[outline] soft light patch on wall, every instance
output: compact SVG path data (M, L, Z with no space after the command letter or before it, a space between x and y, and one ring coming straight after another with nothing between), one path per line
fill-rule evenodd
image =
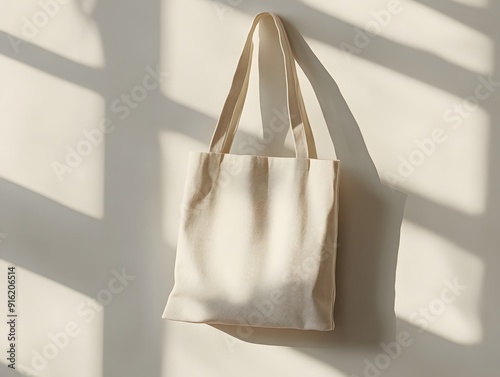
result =
M168 1L163 8L162 39L165 45L161 52L162 69L168 71L171 75L167 84L163 86L163 93L168 97L190 108L217 118L227 95L236 65L252 18L238 12L236 7L222 5L218 6L219 2L202 0L187 0L183 1ZM204 9L199 12L193 12L192 9ZM219 8L226 9L222 14ZM177 37L182 34L182 38Z
M82 213L95 218L103 218L103 197L104 149L105 135L103 131L104 105L102 97L96 93L7 58L0 56L0 60L4 68L1 73L2 89L0 93L0 100L4 105L0 118L0 177L6 179Z
M332 23L338 20L348 26L347 35L352 34L352 37L342 41L336 47L356 50L358 55L359 50L370 49L370 53L378 54L372 46L377 39L386 38L391 44L395 42L395 46L409 47L441 58L451 63L481 74L491 73L493 65L493 42L491 38L476 29L477 25L469 25L454 19L452 14L449 15L442 11L417 1L399 0L372 0L364 3L364 8L360 10L358 4L354 3L350 4L342 3L337 6L332 3L319 0L303 0L302 2L325 15L332 17ZM483 0L463 0L477 5ZM421 23L425 19L425 28ZM468 50L467 54L460 53Z
M390 31L388 38L409 47L437 56L445 61L464 69L464 76L469 71L474 74L483 75L492 73L493 67L494 44L491 37L478 30L479 24L469 24L453 18L453 14L447 14L419 2L411 1L402 1L405 9L399 16L402 22L394 24ZM425 28L421 23L425 19ZM468 20L474 20L473 16Z
M391 145L391 154L384 154L384 166L379 171L381 178L391 186L419 194L431 200L456 209L469 215L478 215L484 212L487 199L488 177L488 170L490 162L489 148L490 130L488 113L484 108L485 102L477 99L472 88L470 97L462 98L447 95L441 91L433 91L433 104L421 112L427 116L426 120L417 115L418 122L414 122L410 114L401 118L405 122L399 125L405 134L401 134L396 130L394 134L386 133L380 138ZM476 86L481 86L482 80L478 80ZM394 118L393 127L398 126ZM418 112L422 108L414 108ZM400 104L403 108L408 105Z
M22 375L42 377L64 376L85 377L91 376L98 377L102 376L103 334L103 322L104 308L95 300L74 290L16 265L16 278L17 346L17 369ZM13 265L7 261L0 259L0 297L3 306L7 301L6 294L7 268ZM6 355L6 338L2 336L0 340L2 354ZM6 359L2 357L0 363L6 363Z
M104 66L104 54L99 31L96 24L89 16L95 6L96 0L53 0L49 1L19 2L9 2L3 5L6 7L0 16L0 24L3 30L13 35L7 38L13 54L25 53L31 49L28 42L58 55L89 67L99 68Z
M409 322L421 330L433 333L454 342L461 344L475 344L480 342L483 337L480 316L480 309L482 286L484 276L484 262L472 253L475 251L468 251L428 230L406 221L403 226L398 262L396 292L396 312L397 316Z
M354 53L348 61L343 50L330 50L327 44L311 40L312 47L327 67L336 67L331 72L358 123L367 146L382 179L388 185L419 194L468 214L479 215L485 210L488 183L490 118L487 110L495 100L496 90L489 82L489 76L479 76L472 85L465 84L468 95L462 98L451 94L443 89L405 74L358 57ZM329 148L329 136L316 138L317 145L324 149ZM307 95L308 86L304 85L308 107L314 110L315 98ZM312 124L320 131L323 127L320 119ZM312 113L311 118L321 116L319 109Z

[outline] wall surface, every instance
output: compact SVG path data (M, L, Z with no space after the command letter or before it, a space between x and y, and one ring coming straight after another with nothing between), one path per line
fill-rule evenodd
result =
M492 0L367 0L360 2L305 0L150 0L146 1L42 0L35 2L4 2L0 16L0 313L0 375L96 377L275 376L454 376L496 376L499 344L499 173L500 65L500 3ZM253 15L266 10L283 15L301 71L302 88L321 158L339 158L342 162L340 230L337 276L336 330L329 334L286 332L238 332L233 329L164 321L160 318L173 282L175 250L187 154L191 150L205 151L228 90ZM255 60L248 99L233 150L236 154L251 145L260 155L292 155L291 137L282 131L263 135L263 129L285 105L282 68L268 62L280 59L271 45L262 42ZM7 368L6 283L8 266L17 268L17 370ZM264 23L259 32L262 37L273 31Z

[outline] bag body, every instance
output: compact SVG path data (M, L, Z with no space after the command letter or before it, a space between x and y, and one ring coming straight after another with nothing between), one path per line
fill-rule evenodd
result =
M335 300L335 271L338 207L339 161L317 159L313 136L302 98L293 56L285 30L278 16L266 12L256 16L244 47L229 94L218 122L208 152L191 152L189 156L175 264L175 282L163 314L163 318L187 322L328 331L334 328L333 308ZM253 45L252 37L257 24L264 19L272 20L277 30L285 67L290 126L295 144L296 158L229 154L231 145L236 131L247 92Z

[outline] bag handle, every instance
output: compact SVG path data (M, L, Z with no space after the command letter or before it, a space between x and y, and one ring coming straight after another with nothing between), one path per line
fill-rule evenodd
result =
M277 30L285 65L288 107L290 124L295 145L296 156L300 158L317 158L314 140L301 93L293 55L286 32L281 21L277 15L267 12L256 15L250 30L234 76L230 91L227 98L210 144L210 152L223 153L229 153L233 139L239 123L248 88L253 48L253 42L252 38L257 25L264 17L271 17Z
M295 91L299 108L299 113L297 114L292 111L290 113L301 116L304 126L305 138L308 144L309 158L317 158L315 144L313 135L301 93L300 86L296 70L295 61L286 31L284 28L280 18L277 16L275 22L278 22L273 26L277 26L281 29L283 37L283 41L288 47L288 51L290 52L291 68L289 71L293 76L294 83L296 84ZM223 148L224 153L229 153L238 125L248 89L250 68L252 60L250 58L242 90L236 104L231 120ZM279 40L279 29L277 34L273 34L273 38L276 36L281 47L281 40Z

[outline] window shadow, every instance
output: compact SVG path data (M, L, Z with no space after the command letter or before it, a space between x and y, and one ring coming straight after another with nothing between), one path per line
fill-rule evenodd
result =
M0 192L3 200L0 218L1 229L11 235L2 246L2 255L10 261L93 297L105 283L110 270L124 266L138 277L132 286L105 311L104 334L103 376L160 376L164 353L162 341L163 325L161 313L173 279L173 249L162 240L161 187L159 179L162 170L157 133L163 129L174 130L207 143L212 128L190 128L168 118L173 113L186 124L192 123L214 125L214 120L170 100L158 93L152 95L134 115L119 124L119 129L106 139L105 166L105 212L103 221L99 222L4 180L0 180ZM276 333L254 333L248 341L270 344L287 344L346 373L363 364L361 356L348 354L351 346L370 345L393 336L396 328L416 331L412 325L394 318L394 277L405 196L381 184L356 122L333 80L309 51L293 28L291 22L305 35L336 47L343 41L352 41L355 33L352 25L337 18L326 15L300 2L280 1L244 2L236 10L252 15L263 10L275 11L291 21L286 25L292 36L292 42L306 74L310 73L314 89L322 100L322 107L342 165L341 210L340 216L341 234L338 255L338 299L336 305L336 329L332 334ZM438 370L463 375L474 375L487 363L494 365L498 328L497 320L499 275L495 272L499 257L492 246L500 241L496 226L500 209L499 189L500 181L496 161L500 161L498 122L500 112L493 99L484 105L491 118L488 195L485 215L472 217L410 193L405 216L477 254L486 266L481 312L484 334L482 342L474 346L458 345L428 333L422 333L409 361L391 367L390 374L410 376L433 375ZM91 17L98 25L103 42L106 65L102 70L94 70L29 43L22 45L20 54L13 53L7 39L9 33L1 32L0 53L60 78L103 94L109 117L109 103L119 95L110 88L128 88L147 66L160 62L160 0L144 2L99 1ZM431 53L406 46L378 36L360 57L461 97L467 96L477 80L477 73L458 66ZM465 12L462 5L445 1L434 3L422 3L489 35L495 43L495 77L498 73L500 29L491 16L499 13L500 5L491 0L488 10Z

